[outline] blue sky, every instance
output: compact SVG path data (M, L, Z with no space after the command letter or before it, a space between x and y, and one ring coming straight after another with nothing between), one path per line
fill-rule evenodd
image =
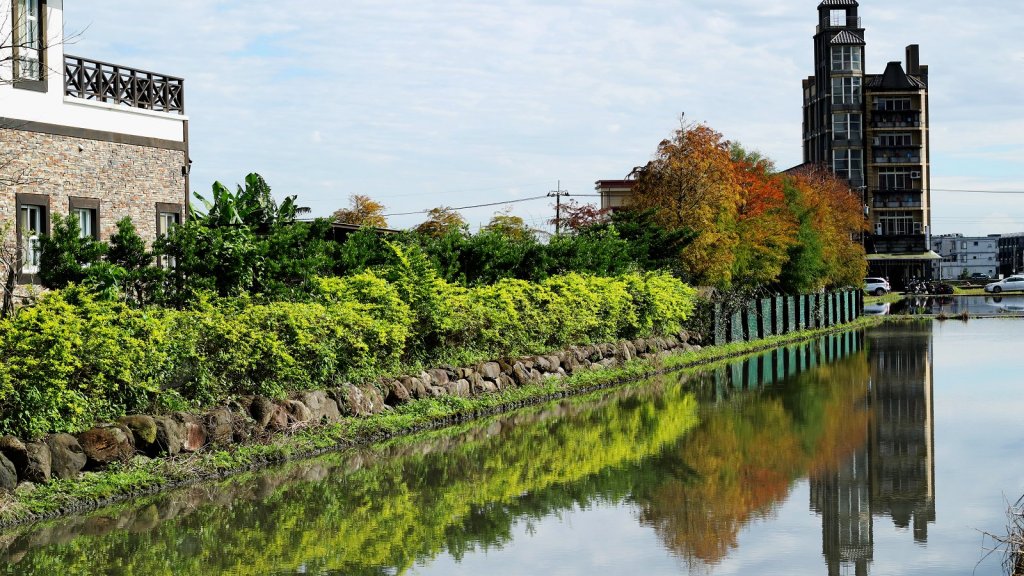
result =
M66 30L83 32L69 53L186 78L194 189L204 192L215 179L232 185L254 170L265 176L278 196L294 194L317 215L328 215L355 194L365 194L385 204L391 213L512 200L546 194L558 184L575 194L593 194L594 180L619 178L650 159L659 141L671 134L681 112L774 159L781 169L801 160L801 80L811 73L817 0L751 1L670 0L656 3L625 0L349 0L315 3L221 0L153 0L129 5L115 0L71 0L65 5ZM1024 48L1015 38L1024 27L1024 16L1006 1L862 0L861 14L867 33L867 71L880 74L889 60L902 60L906 44L920 43L922 63L930 65L934 232L975 234L1024 231L1024 195L964 194L939 190L1024 190L1024 107ZM546 200L511 205L512 211L540 228L554 212ZM498 207L463 212L474 226L487 221ZM423 216L390 217L393 227L412 227Z

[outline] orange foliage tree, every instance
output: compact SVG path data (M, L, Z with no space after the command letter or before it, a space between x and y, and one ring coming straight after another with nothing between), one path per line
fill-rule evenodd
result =
M803 216L805 226L809 227L808 243L813 243L817 252L812 264L815 269L810 285L800 286L803 290L854 285L859 285L867 271L867 265L864 247L858 240L867 229L867 222L864 216L862 200L851 190L848 184L823 167L806 166L789 174L789 184L794 189L796 197L792 209ZM797 266L802 264L794 261L792 265Z
M361 226L367 226L383 228L388 226L384 213L385 206L367 196L357 194L350 196L350 208L344 208L337 210L333 213L333 218L336 222Z
M865 253L858 239L865 226L861 202L849 186L826 169L811 167L788 174L777 173L771 161L725 140L723 135L703 124L683 124L671 139L661 141L654 159L637 171L637 181L633 189L632 206L639 210L654 209L657 223L669 230L686 232L693 238L680 252L681 268L694 284L730 289L767 287L789 292L803 292L848 285L858 285L866 271Z
M798 223L796 216L787 205L781 176L776 174L772 162L755 153L750 153L735 144L732 148L732 161L733 175L739 189L740 201L737 217L737 233L738 239L733 270L734 284L752 287L776 284L789 260L789 250L796 244Z
M461 214L449 207L441 206L428 211L428 219L414 228L414 230L419 233L428 236L439 238L452 231L468 231L468 224Z
M658 223L667 229L693 231L694 239L681 251L681 264L694 283L726 287L732 283L736 249L739 243L736 225L741 199L731 163L729 144L720 133L703 124L688 124L676 131L674 137L661 142L654 160L637 171L637 182L633 189L632 206L638 210L655 209Z

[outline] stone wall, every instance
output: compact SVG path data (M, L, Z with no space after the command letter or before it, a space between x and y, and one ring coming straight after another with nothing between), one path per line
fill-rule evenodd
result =
M131 217L141 236L149 243L156 238L156 203L174 204L183 207L186 199L185 180L181 169L187 163L185 151L164 149L32 132L5 127L0 129L0 177L17 176L27 184L0 187L0 222L14 222L16 193L25 193L49 196L49 216L70 214L70 197L79 197L99 200L99 238L106 241L115 230L115 223L124 216Z
M347 417L366 417L384 412L409 401L450 395L469 398L587 371L612 367L636 358L653 359L666 354L700 348L689 343L700 340L683 331L677 335L604 344L572 347L555 353L489 362L467 367L445 366L419 373L362 385L344 384L335 389L300 392L282 400L260 397L247 397L200 414L182 413L128 416L115 423L104 423L77 435L54 434L34 443L9 436L0 437L0 490L13 490L21 482L46 483L55 478L75 478L81 471L101 469L113 462L124 461L141 454L151 457L163 457L195 452L210 446L225 446L264 440L270 435L338 421Z

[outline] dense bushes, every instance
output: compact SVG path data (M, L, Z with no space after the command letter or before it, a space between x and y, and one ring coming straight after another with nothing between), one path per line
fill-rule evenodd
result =
M677 330L693 309L694 291L663 273L633 273L610 279L570 274L535 283L507 279L492 285L468 288L444 282L417 266L422 259L396 253L408 266L393 268L394 282L371 270L341 278L317 278L311 302L258 303L250 298L202 299L181 310L130 307L119 301L101 300L74 286L50 293L12 319L0 323L0 353L6 361L0 366L0 432L35 438L48 432L81 430L100 420L144 410L205 405L236 394L284 395L289 390L325 387L342 380L364 378L396 371L404 364L472 360Z

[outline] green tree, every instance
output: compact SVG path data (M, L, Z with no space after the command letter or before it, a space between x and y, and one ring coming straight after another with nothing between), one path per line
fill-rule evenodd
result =
M40 237L40 248L41 248L39 277L44 286L51 289L61 289L72 283L81 283L85 277L87 268L100 262L107 249L107 245L89 236L83 236L78 219L73 215L63 216L53 215L51 234Z

